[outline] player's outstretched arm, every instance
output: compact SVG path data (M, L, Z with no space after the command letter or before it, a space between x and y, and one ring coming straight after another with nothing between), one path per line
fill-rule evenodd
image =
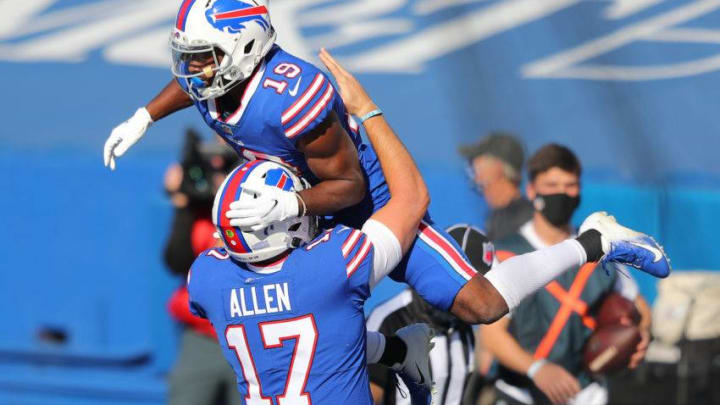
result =
M365 195L366 184L363 172L358 159L357 150L351 139L342 127L339 117L332 111L327 120L298 143L298 150L303 153L309 168L322 181L311 188L304 190L299 193L306 205L306 215L328 215L359 203Z
M190 98L182 89L176 81L172 80L148 105L137 110L135 114L126 121L114 128L110 136L106 141L103 154L105 166L113 170L115 169L115 160L122 155L144 135L148 127L154 122L174 112L190 106L192 102Z
M377 115L363 122L369 139L375 149L389 188L391 197L387 204L373 215L366 224L374 222L379 223L389 230L399 243L403 255L414 241L420 220L424 215L429 204L429 194L424 181L411 156L382 115ZM349 113L359 117L377 108L358 81L338 63L326 50L322 49L319 56L335 78L342 98Z
M182 88L175 79L172 79L158 95L149 102L146 108L153 121L157 121L175 112L193 105L192 99L190 97Z
M369 139L375 150L387 182L391 197L387 204L371 216L363 226L363 231L372 242L373 248L373 268L368 281L371 288L383 277L393 270L414 241L420 221L429 206L429 192L411 156L381 114L367 119L363 123ZM387 338L385 350L381 354L379 350L371 351L368 344L368 358L373 358L383 364L390 365L397 371L405 374L411 380L429 390L432 384L430 376L428 354L432 347L430 340L435 333L427 326L415 324L397 331L397 336ZM360 117L377 108L357 80L337 63L326 50L321 49L320 58L335 78L342 98L349 113ZM425 391L417 394L424 397ZM369 332L368 343L372 339ZM415 390L410 389L411 397ZM406 348L403 354L401 348Z

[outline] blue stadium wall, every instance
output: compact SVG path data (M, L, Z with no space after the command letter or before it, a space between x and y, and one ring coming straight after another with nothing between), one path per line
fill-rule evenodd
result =
M720 5L712 1L579 2L574 0L442 1L272 1L281 42L291 51L312 58L318 46L327 45L358 74L418 161L431 189L433 217L442 224L465 222L481 225L486 208L481 198L473 192L455 148L496 128L518 133L531 153L547 141L569 145L584 161L583 202L575 217L577 223L589 212L606 209L631 226L646 230L664 244L676 270L719 270L720 170L718 128L719 39L706 29L720 24ZM3 74L2 125L0 129L0 242L3 247L0 281L0 404L160 404L165 397L164 379L177 351L177 329L165 312L165 300L181 281L170 276L161 262L161 253L172 210L162 190L162 172L178 156L182 130L189 126L205 128L193 110L155 124L146 137L118 162L118 170L111 173L102 166L101 149L110 129L130 115L170 79L162 52L176 1L40 0L27 5L0 3L0 64ZM37 335L43 327L66 331L69 343L60 347L41 342ZM642 292L652 300L655 296L655 281L639 274ZM396 288L390 285L377 291L377 300Z

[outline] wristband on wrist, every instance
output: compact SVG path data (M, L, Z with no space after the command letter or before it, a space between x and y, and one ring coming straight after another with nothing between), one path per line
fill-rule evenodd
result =
M530 367L528 369L526 374L530 379L534 379L534 377L540 369L541 367L547 363L547 359L539 359L532 363Z
M384 114L383 113L383 111L378 108L367 113L360 117L359 118L360 122L363 123L367 120L373 117Z

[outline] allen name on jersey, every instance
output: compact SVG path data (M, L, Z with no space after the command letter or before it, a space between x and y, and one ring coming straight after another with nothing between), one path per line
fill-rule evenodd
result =
M228 294L229 308L229 318L241 317L288 312L292 310L287 281L286 282L254 286L247 288L234 288L230 289Z

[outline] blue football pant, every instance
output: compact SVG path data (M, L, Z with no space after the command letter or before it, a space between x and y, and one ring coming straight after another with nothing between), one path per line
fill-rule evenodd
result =
M448 311L451 307L458 292L477 272L470 263L460 247L452 237L426 217L420 224L416 240L397 268L389 274L392 279L399 282L405 282L418 292L425 300L438 309Z

